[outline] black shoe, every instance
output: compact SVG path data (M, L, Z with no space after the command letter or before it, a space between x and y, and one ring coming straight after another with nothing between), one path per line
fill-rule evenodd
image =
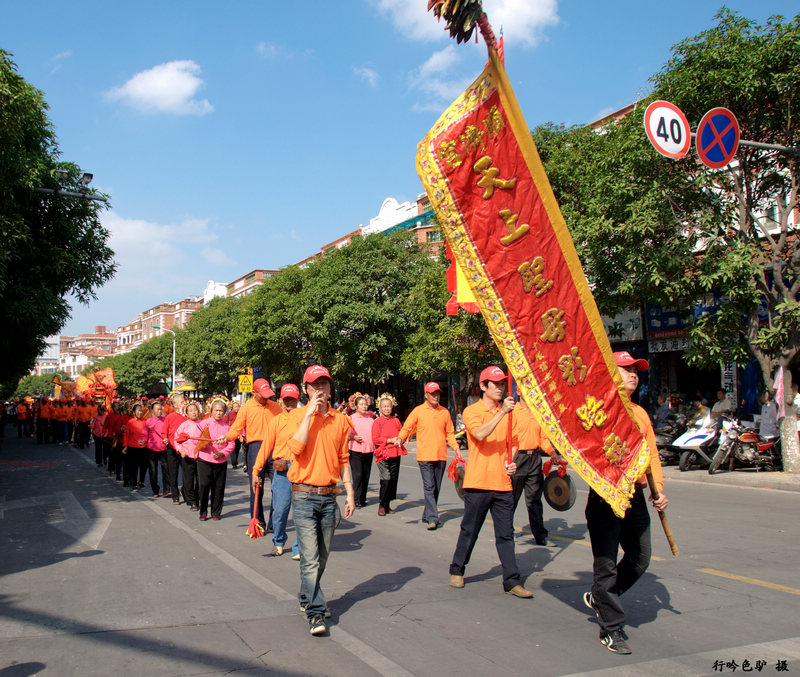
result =
M555 547L555 543L547 537L542 538L536 538L535 541L536 545L540 546L549 547Z
M632 652L626 642L624 633L621 629L617 629L608 634L604 635L600 638L601 643L604 644L609 651L620 654L627 655L631 654Z
M310 634L317 636L325 634L327 631L327 629L323 615L316 615L309 618Z

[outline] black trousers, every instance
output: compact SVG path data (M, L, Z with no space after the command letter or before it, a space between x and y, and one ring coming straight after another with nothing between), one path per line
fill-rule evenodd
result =
M89 444L90 434L89 421L78 421L76 424L76 430L75 434L77 446L81 449L85 449Z
M537 450L530 454L523 452L518 453L515 460L518 469L512 477L512 486L515 512L521 496L524 490L530 528L536 541L542 541L547 538L548 532L543 523L543 512L542 497L544 482L541 453Z
M379 506L388 510L390 506L390 502L396 499L396 492L399 478L400 456L386 459L378 463L380 482Z
M181 465L181 458L178 452L169 445L165 451L167 464L167 472L168 488L171 494L173 500L179 500L180 497L178 481L179 469Z
M160 494L162 486L166 492L169 483L167 465L167 455L166 450L160 452L147 448L147 456L150 479L150 485L154 494ZM161 470L161 476L162 484L158 483L159 466Z
M140 458L141 449L129 446L124 448L121 461L123 482L125 486L134 486L138 481Z
M103 438L93 434L93 437L95 449L95 461L98 467L102 466L104 462L104 442Z
M181 467L183 475L183 481L182 490L185 503L189 505L198 505L197 478L197 460L185 457L181 459Z
M351 470L355 500L357 506L366 505L366 500L370 475L374 456L374 453L363 453L350 451L349 463Z
M503 573L503 588L507 591L520 584L520 576L515 557L513 530L513 491L498 491L474 489L464 489L464 513L455 552L450 567L450 574L463 575L486 517L490 510L494 524L496 550L500 559Z
M38 417L36 425L36 430L37 444L44 444L47 440L47 435L49 428L49 419Z
M234 443L234 447L230 455L231 464L232 468L237 468L238 466L239 453L241 448L241 442L239 438L237 438Z
M201 459L197 459L197 473L199 496L199 509L201 513L207 513L210 497L211 516L217 516L221 515L223 504L227 470L227 462L213 463Z
M117 480L121 479L122 468L124 456L122 454L122 448L118 443L115 447L113 438L104 438L104 452L108 460L108 469L110 474L116 475Z
M585 513L593 554L593 575L592 596L599 611L600 636L621 628L624 624L625 614L619 597L632 586L648 568L651 555L650 518L642 486L637 486L629 508L622 519L617 517L607 503L594 491L590 490ZM618 551L621 546L625 556L617 563Z

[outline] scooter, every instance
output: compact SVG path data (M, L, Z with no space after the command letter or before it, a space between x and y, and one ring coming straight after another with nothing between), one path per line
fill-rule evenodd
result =
M719 439L718 425L709 415L688 424L686 432L675 440L672 444L667 447L668 451L678 455L680 471L687 471L693 468L709 466L716 451Z
M660 425L654 430L656 442L660 459L663 465L668 465L678 463L680 454L672 448L673 442L687 431L686 418L683 414L671 414L668 417L666 422Z

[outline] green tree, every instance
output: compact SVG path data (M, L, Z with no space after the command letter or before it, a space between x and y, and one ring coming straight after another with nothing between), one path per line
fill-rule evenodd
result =
M59 182L67 190L81 190L78 166L61 161L54 130L47 116L47 105L42 94L21 77L7 52L0 50L0 293L3 301L0 305L0 351L5 357L0 368L0 383L14 381L31 369L38 354L44 349L46 337L59 333L69 317L70 307L67 299L70 295L85 303L95 297L95 290L114 275L113 253L107 244L109 234L100 224L101 203L82 198L73 198L37 192L35 188L57 188L54 170L64 170L68 176Z
M105 358L84 370L84 374L97 369L113 368L118 392L123 397L136 397L153 391L161 383L167 384L171 378L172 366L172 336L168 333L146 342L129 352Z
M240 347L243 357L248 366L260 366L263 372L277 379L286 380L297 379L310 356L309 324L304 307L305 300L303 292L306 276L306 269L290 266L279 271L258 287L254 294L246 298L242 311Z
M647 142L641 119L649 98L621 121L607 125L600 134L590 129L565 129L550 125L533 130L534 138L591 283L600 311L610 314L648 301L689 306L700 293L720 292L724 300L716 311L696 319L690 331L694 344L687 359L704 367L728 358L744 364L753 354L759 363L765 383L771 386L777 367L787 367L786 393L790 396L788 368L800 348L800 254L790 221L798 205L798 156L741 146L734 164L713 172L689 156L678 162L658 156ZM793 147L800 147L800 125L797 94L800 89L800 15L789 22L775 16L762 27L724 8L717 16L717 26L677 45L668 64L653 78L655 98L670 100L683 110L694 128L708 109L723 105L737 114L744 139ZM793 407L782 424L786 469L800 471ZM759 320L759 311L767 314L767 322Z
M177 334L177 358L181 373L201 389L210 393L222 393L230 397L237 386L237 376L240 370L247 365L240 350L242 330L242 310L243 300L236 298L217 298L195 312L184 330Z

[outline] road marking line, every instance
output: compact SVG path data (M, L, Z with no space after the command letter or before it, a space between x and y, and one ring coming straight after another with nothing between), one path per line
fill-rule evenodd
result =
M217 545L150 499L138 494L131 494L137 499L173 526L186 534L204 549L263 591L279 600L288 601L297 601L296 595L290 593ZM345 649L380 674L389 677L414 677L412 674L367 644L339 626L331 626L329 629L330 637ZM77 453L89 463L94 465L94 460L82 453Z
M758 586L789 593L791 594L800 595L800 589L782 585L758 579L743 576L713 569L706 568L696 570L699 572L721 577Z

